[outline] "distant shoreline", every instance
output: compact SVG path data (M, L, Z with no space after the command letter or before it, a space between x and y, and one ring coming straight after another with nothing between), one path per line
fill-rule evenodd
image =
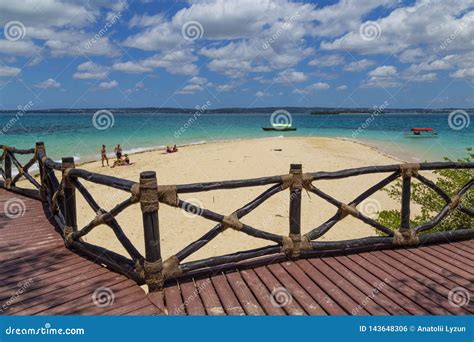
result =
M232 107L212 109L194 108L170 108L149 107L127 108L115 108L105 107L103 108L86 108L68 109L64 108L28 110L27 113L60 113L69 114L94 113L99 110L108 110L115 113L152 113L175 114L187 114L199 111L203 114L257 114L272 113L277 110L285 110L291 113L295 113L319 115L357 114L369 114L375 111L373 108L348 108L326 107L269 107L247 108ZM435 109L415 108L385 108L383 114L434 114L438 113L443 114L448 114L455 110L462 110L474 115L474 108L439 108ZM0 114L16 112L21 109L16 108L8 110L0 110Z

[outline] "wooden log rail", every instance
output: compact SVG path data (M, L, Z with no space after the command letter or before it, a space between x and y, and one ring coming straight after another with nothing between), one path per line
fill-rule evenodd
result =
M441 162L362 167L332 172L303 173L302 164L292 164L288 174L261 178L176 185L159 185L154 171L142 172L137 182L99 174L76 168L72 157L63 158L61 164L47 157L44 143L38 142L34 149L22 150L0 144L2 165L0 169L0 186L10 191L42 200L62 232L65 245L92 257L102 264L133 279L140 284L147 284L151 291L161 290L167 280L183 275L210 271L269 255L278 258L298 258L323 254L356 252L400 246L414 246L422 244L474 238L474 227L444 232L426 233L435 227L452 211L458 210L474 218L474 209L462 206L461 200L474 184L473 178L452 197L430 180L421 175L420 171L447 169L474 169L474 163ZM215 223L207 233L170 257L162 259L160 244L159 212L160 203L196 214ZM360 212L357 207L361 202L400 177L402 178L401 223L397 231L385 226ZM259 196L231 213L224 214L198 207L179 198L181 194L257 186L269 186ZM289 189L289 231L287 236L278 235L243 223L241 219L274 195ZM189 262L182 262L188 257L199 250L226 229L232 229L253 237L271 241L270 246ZM415 227L410 227L410 202L411 184L413 177L434 191L447 203L432 220ZM385 178L373 185L347 204L329 195L312 183L319 180L334 180L368 174L388 174ZM301 233L301 196L303 189L312 193L336 207L335 214L326 221L305 234ZM382 235L343 241L317 241L337 223L350 215L375 228ZM139 203L142 213L143 233L145 244L145 257L140 253L127 237L117 220L117 216L128 207ZM130 257L125 257L107 249L86 242L81 238L101 224L109 226ZM91 182L123 191L131 195L108 211L97 203L82 182ZM76 195L81 195L96 214L94 218L82 228L77 228ZM17 187L17 183L24 177L34 186L34 190ZM28 171L36 162L39 168L39 183ZM33 155L30 161L23 165L18 162L16 155ZM12 166L17 167L18 173L12 178ZM62 175L60 180L55 176L58 171Z

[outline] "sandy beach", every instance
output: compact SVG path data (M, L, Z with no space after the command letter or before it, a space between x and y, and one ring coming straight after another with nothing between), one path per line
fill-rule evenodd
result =
M291 163L301 163L305 172L328 171L372 165L397 164L400 160L382 153L373 148L349 141L329 138L291 138L275 137L262 139L222 142L183 147L178 153L166 154L162 151L146 152L130 156L133 165L113 168L101 167L100 162L87 163L79 167L95 172L138 181L140 171L156 170L159 184L175 184L251 178L283 174L287 173ZM209 230L215 223L186 213L179 209L161 205L159 211L162 254L165 258L174 254ZM263 192L268 187L256 187L231 190L226 190L180 195L182 199L223 214L229 214ZM288 235L288 191L282 191L241 220L253 227L284 235ZM231 230L227 230L186 260L194 260L264 246L272 243ZM384 175L370 175L347 179L315 182L322 190L347 203L367 188L382 179ZM302 233L306 232L319 225L335 213L335 207L313 195L304 194L302 208ZM350 239L375 235L374 229L351 217L347 217L331 229L321 240L335 240ZM135 246L144 254L143 230L139 205L134 205L120 214L117 218L125 233ZM129 194L82 180L83 183L102 207L108 209L127 198ZM86 236L84 240L120 253L127 255L110 228L106 226L99 226ZM399 203L392 202L384 192L378 192L358 207L370 215L373 210L399 208ZM94 218L94 213L80 195L77 195L79 229Z

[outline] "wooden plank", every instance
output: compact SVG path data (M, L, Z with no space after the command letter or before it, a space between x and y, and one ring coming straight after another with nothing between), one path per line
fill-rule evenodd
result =
M325 262L325 258L320 259L313 259L309 260L311 264L319 270L336 283L338 287L352 298L358 305L350 309L350 313L356 312L362 308L366 309L370 314L377 315L386 315L389 313L374 301L369 298L349 281L348 281L338 273L339 272L343 272L345 268L339 264L334 264L340 268L337 272L333 269Z
M247 315L263 315L265 314L263 310L251 291L247 286L245 282L238 271L234 271L226 274L227 279L233 291L241 304Z
M347 314L338 304L333 301L329 300L327 294L315 283L310 279L296 263L292 262L284 262L280 264L285 268L285 269L318 303L328 314L333 315L345 315Z
M225 275L222 274L211 277L212 282L217 294L224 309L228 315L244 315L245 313L238 300L228 283L226 279Z
M430 293L430 298L438 303L438 305L455 314L461 315L469 313L463 308L452 306L446 299L449 295L450 289L441 285L435 281L418 271L419 265L413 265L413 261L409 262L401 262L387 254L382 252L377 252L377 258L390 265L405 275L413 279L418 283L423 285L426 294Z
M443 246L448 246L458 251L462 251L466 253L466 255L472 258L474 255L474 248L470 248L469 246L459 243L446 243L448 244L443 244Z
M206 313L204 306L200 298L200 289L195 286L194 280L186 282L180 283L180 286L183 298L183 301L186 307L186 312L190 315L205 315Z
M457 247L457 246L449 244L443 244L438 246L442 248L448 250L459 255L463 258L469 260L470 262L474 262L474 253L466 252L468 251L458 248Z
M410 298L416 299L416 304L423 308L423 309L431 314L439 315L448 314L450 313L445 310L441 310L436 308L437 304L416 291L409 287L406 279L396 279L387 269L377 267L373 263L368 261L359 254L355 254L346 256L351 260L355 262L369 272L375 275L379 278L386 279L386 283L395 288L399 289L401 295L405 297Z
M474 275L474 268L452 257L440 252L435 249L436 246L429 246L432 248L422 247L418 248L418 250L425 252L432 255L434 257L439 260L440 260L444 261L453 266L466 272L472 276Z
M438 315L449 315L451 311L444 309L446 308L439 307L437 300L434 300L430 297L438 295L432 291L427 291L427 288L388 264L375 257L369 253L362 253L354 257L353 261L357 257L361 257L375 266L381 274L385 273L389 283L392 282L396 286L400 286L406 294L410 293L417 298L419 304L432 313Z
M200 289L201 298L205 308L208 315L225 315L225 312L216 293L211 280L208 278L196 280L196 287Z
M467 269L473 271L474 269L474 262L472 258L468 257L463 257L460 252L459 254L457 251L452 251L446 248L442 245L433 245L435 246L430 246L432 250L437 251L449 257L453 260L455 260L461 264L467 266Z
M342 308L349 314L362 315L368 315L369 313L364 307L352 313L352 309L358 307L359 304L355 301L338 287L334 282L318 269L311 264L308 260L299 260L295 263L327 294L326 300L331 303L335 303Z
M366 296L362 303L368 301L372 301L376 303L386 311L392 315L405 315L409 313L388 296L386 296L382 290L387 284L383 281L373 284L366 281L363 275L359 275L357 272L360 268L355 267L355 265L351 265L351 267L346 267L343 263L339 261L339 257L334 258L324 258L323 261L330 267L337 272L354 286L357 288Z
M441 267L446 270L448 270L453 273L460 277L472 282L474 282L474 277L470 274L464 270L459 268L454 265L451 264L432 255L425 250L417 249L410 249L410 252L425 259L430 262Z
M104 283L111 276L104 269L103 272L93 275L83 274L73 278L74 282L71 285L66 283L65 281L42 288L42 292L35 291L24 293L17 304L21 304L24 308L12 307L9 312L11 314L17 314L32 315L59 305L63 305L68 299L71 300L83 295L87 294L90 300L92 294L96 288L100 287L99 283ZM72 291L66 290L68 286L72 286ZM73 292L75 288L78 292Z
M292 295L273 275L267 268L266 266L262 266L254 269L255 272L270 292L270 300L273 306L280 306L287 314L292 315L306 315L306 313L302 307L296 301L291 299ZM282 300L278 300L277 296L281 296Z
M273 264L266 267L273 273L273 274L291 294L293 299L297 301L304 310L310 315L326 315L326 313L321 307L306 291L290 274L286 272L284 268L279 264ZM289 263L285 263L287 267L297 267L293 264Z
M386 251L386 253L401 262L408 259L421 266L416 268L419 272L429 277L448 288L451 288L459 286L464 287L470 290L470 291L474 291L474 283L471 282L461 277L447 269L441 267L428 260L425 259L417 255L410 250L403 251L406 253L401 253L397 250L392 251Z
M280 307L272 305L270 299L271 295L267 288L261 281L256 274L252 269L248 269L240 271L242 277L257 300L263 310L269 315L285 315L285 312Z
M178 284L174 285L165 287L164 291L165 299L165 303L168 309L168 315L186 315L185 306L181 297L181 292Z
M426 315L430 313L421 307L415 302L415 301L399 292L399 289L396 287L392 287L392 285L384 279L385 278L380 279L376 276L365 269L350 259L346 256L338 256L337 261L341 263L351 270L355 272L372 286L375 288L377 288L389 298L390 298L397 302L402 309L407 311L407 313L414 315ZM381 283L385 284L385 286L380 286Z

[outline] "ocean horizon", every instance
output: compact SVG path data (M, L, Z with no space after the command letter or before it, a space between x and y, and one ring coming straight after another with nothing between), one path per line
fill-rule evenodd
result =
M125 153L130 154L165 148L168 144L182 146L231 140L250 139L279 136L286 137L323 137L348 139L377 148L382 152L392 155L406 161L442 161L445 157L456 159L466 156L466 148L472 146L473 127L469 125L472 114L463 117L464 121L460 130L447 114L441 113L421 114L407 113L311 115L306 113L283 114L283 121L297 128L297 131L263 131L262 127L271 126L273 118L267 113L217 113L209 114L197 111L193 114L186 113L158 114L136 112L118 113L103 111L96 115L88 113L44 113L26 112L21 115L21 120L15 120L19 113L13 112L0 113L1 144L15 146L19 148L31 148L36 141L44 141L48 150L48 155L57 160L65 156L73 156L78 164L99 159L99 152L102 144L106 144L108 154L112 157L115 144L121 143ZM413 127L432 127L439 135L435 138L417 139L406 137L406 133Z

